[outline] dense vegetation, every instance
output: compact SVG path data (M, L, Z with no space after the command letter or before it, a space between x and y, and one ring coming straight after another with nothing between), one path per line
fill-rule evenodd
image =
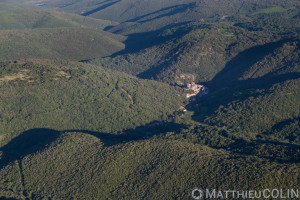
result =
M120 42L107 36L100 31L91 29L75 28L56 28L54 29L21 30L8 30L0 31L0 59L3 60L7 59L9 60L29 58L65 59L72 60L84 60L99 57L107 56L123 49L125 45Z
M0 2L0 199L189 199L192 189L197 187L223 190L234 189L238 190L287 189L298 189L300 185L299 179L300 143L300 94L299 1L251 0L172 0L90 0L45 0L41 1L12 0ZM187 99L184 85L192 82L203 84L208 88L208 94Z
M229 93L230 89L219 91L214 93L215 96L209 96L203 99L198 106L199 110L197 111L203 116L206 112L209 116L205 118L205 122L222 127L226 127L231 130L240 134L245 134L254 137L265 132L277 124L287 120L299 117L299 109L294 109L300 107L299 102L299 74L298 78L294 80L281 81L273 85L262 88L240 90L242 89L230 88L236 91L233 93Z
M53 1L53 0L40 1L34 2L32 4L38 4L44 7L55 8L62 10L96 18L110 20L123 23L119 26L113 27L112 31L123 32L121 33L131 34L139 32L147 32L178 23L183 23L193 21L218 21L225 18L233 18L234 21L238 20L242 21L251 18L258 18L262 15L274 15L281 14L291 16L299 15L296 8L299 8L299 2L296 0L284 0L280 1L268 0L249 0L246 2L242 0L204 0L200 1L194 0L147 0L143 1L135 0L115 0L111 1L101 0L93 0L89 1L81 0L76 1L64 0ZM22 0L26 2L27 0Z
M13 162L2 169L0 174L1 182L2 192L16 198L28 197L34 199L141 199L145 198L160 199L188 199L191 190L196 187L225 189L230 188L252 189L273 188L297 188L299 183L297 179L298 167L293 164L281 164L252 156L246 156L235 154L225 150L219 150L180 139L151 138L147 140L135 141L109 146L100 139L92 135L78 132L59 133L49 130L40 130L40 134L50 137L55 141L33 155L24 155L23 159ZM34 133L25 133L30 137L34 137ZM13 154L8 148L5 153Z
M116 133L124 129L135 128L157 120L167 120L170 115L179 108L184 99L180 97L181 93L172 88L167 85L158 83L153 81L141 80L124 74L111 72L95 66L65 62L58 62L51 64L47 61L24 62L20 61L16 63L1 63L0 90L1 101L0 102L1 115L0 122L0 132L2 137L6 135L9 139L13 133L15 135L29 129L41 127L59 130L84 130L97 131L107 133Z
M238 78L236 76L243 72L245 77L255 76L271 71L280 70L288 65L290 71L295 71L299 70L297 66L299 62L299 37L297 33L299 28L287 26L291 23L295 21L287 21L283 25L281 20L275 20L271 22L263 21L259 23L273 23L272 26L277 26L277 30L268 29L268 31L261 30L257 31L248 30L251 24L233 24L226 22L219 24L192 24L179 26L157 32L156 34L147 36L149 43L144 44L145 48L136 47L128 41L125 51L120 55L110 58L98 59L90 60L91 63L132 74L143 78L159 80L171 84L176 84L180 85L189 80L184 79L193 76L194 81L199 82L207 82L212 80L218 73L222 71L222 79L228 70L226 80ZM265 66L256 72L256 75L250 75L261 66ZM126 49L135 49L135 52L126 52ZM298 19L294 24L300 24ZM261 70L268 70L264 72Z
M125 46L122 42L125 38L125 37L106 32L102 30L104 27L118 24L105 20L100 20L71 14L48 11L43 10L37 11L30 9L19 9L8 9L0 12L0 60L14 60L28 58L64 59L77 61L82 60L105 57L122 50Z
M43 10L39 11L31 9L10 8L0 12L1 21L0 22L0 29L4 30L5 29L25 29L48 28L71 27L80 27L80 26L93 28L97 28L101 29L107 26L113 25L117 25L118 23L113 22L106 20L97 19L75 15L76 14L64 13Z

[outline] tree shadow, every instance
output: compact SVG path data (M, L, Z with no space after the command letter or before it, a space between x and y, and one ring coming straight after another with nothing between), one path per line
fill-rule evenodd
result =
M7 144L0 148L0 153L2 153L0 163L0 170L13 161L20 160L28 155L36 153L41 151L45 149L52 143L60 137L63 133L70 132L75 132L87 134L92 135L100 139L104 144L104 146L110 146L128 142L141 140L148 139L156 135L160 135L169 132L173 132L178 131L183 128L185 128L185 125L168 122L163 122L155 121L143 126L141 126L134 129L129 129L117 135L86 130L69 130L57 131L52 129L42 128L37 128L28 130L13 139Z

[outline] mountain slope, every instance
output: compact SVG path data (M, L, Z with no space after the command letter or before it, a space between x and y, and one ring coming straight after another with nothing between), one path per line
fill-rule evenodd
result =
M110 21L91 18L69 13L65 13L43 10L37 10L26 8L28 9L14 9L9 9L1 10L0 15L1 18L0 23L0 29L21 29L50 28L73 27L82 27L97 28L102 29L107 26L116 25L118 24Z
M39 143L28 148L39 149L36 153L27 155L1 168L0 177L5 177L5 183L2 178L0 184L2 190L8 191L12 194L19 197L37 199L71 199L75 198L82 199L141 199L145 197L155 199L188 199L194 187L225 190L229 188L238 188L243 191L252 188L257 191L266 188L297 188L299 181L296 174L298 169L296 165L280 164L252 156L244 156L192 143L182 139L168 140L155 138L139 141L133 141L126 143L109 146L95 136L79 132L70 132L58 133L52 130L42 130L38 132L48 138L52 137L53 142L42 148ZM9 153L13 155L9 148L5 148L1 149L4 156ZM27 132L28 137L34 137L33 132ZM11 148L18 143L9 144Z
M76 28L54 28L52 29L43 29L21 30L6 30L0 31L1 44L0 49L0 60L8 60L30 58L41 58L58 59L81 60L107 56L124 49L124 44L108 36L102 31L92 29Z
M100 57L105 57L122 50L125 46L122 42L126 37L106 32L102 30L105 26L116 24L112 22L104 20L100 20L68 13L61 13L52 11L18 8L20 9L11 9L0 11L0 39L1 46L0 49L0 60L6 60L30 58L68 59L71 60L83 60Z
M233 131L239 134L244 134L255 137L259 134L263 134L278 123L288 120L292 120L300 116L299 110L300 106L298 99L299 99L299 83L300 73L290 74L285 77L267 76L264 81L258 80L253 80L253 82L260 82L265 84L259 84L249 83L252 88L244 89L242 88L243 82L240 82L240 88L229 88L221 90L218 92L214 93L212 97L207 97L208 99L203 100L199 106L199 108L204 110L209 108L214 110L214 106L218 105L217 111L204 120L208 123L220 126L220 127L224 126ZM278 80L275 84L270 84L266 79L273 81Z
M127 34L137 32L143 32L155 30L175 23L184 22L204 20L212 21L230 17L239 18L256 17L259 15L276 13L294 16L297 15L297 11L293 8L299 8L299 2L294 0L292 1L282 1L266 0L262 1L252 0L246 2L242 0L204 0L200 1L194 0L162 0L147 0L143 1L135 0L114 0L108 1L104 0L90 1L77 0L79 1L60 0L54 1L46 0L41 2L33 3L42 5L43 7L54 8L95 18L111 20L124 24L118 28L119 31Z
M191 199L191 191L196 188L216 190L234 190L299 189L300 135L300 85L299 46L300 38L299 1L293 0L142 0L3 0L0 7L0 48L0 199L142 199ZM193 82L204 85L205 91L188 99L186 95L193 91L186 87ZM13 9L22 7L36 6L31 9ZM66 11L78 14L59 13L55 11Z
M1 74L0 79L1 89L1 96L0 107L1 111L0 120L0 133L8 139L28 129L41 127L46 128L51 128L59 130L68 130L72 129L79 130L101 131L107 133L116 133L125 129L134 128L145 125L157 120L159 121L168 120L169 115L172 115L174 111L178 110L184 99L180 94L182 93L164 84L158 83L154 81L141 80L124 74L102 69L103 68L88 65L64 62L39 61L10 63L9 62L1 63Z
M233 24L226 22L219 24L199 24L195 23L180 25L155 32L148 35L132 36L132 40L145 40L149 42L139 46L131 41L125 41L126 47L123 53L110 58L91 60L91 63L98 64L108 68L126 72L144 78L158 80L172 84L181 84L191 81L184 78L193 76L192 81L201 82L207 82L213 79L217 80L219 75L223 80L237 79L239 75L248 76L261 66L266 69L275 71L290 65L290 71L297 71L299 39L297 26L290 26L289 23L299 24L299 20L288 20L284 23L278 19L273 19L273 21L268 21L262 20L257 23L261 25L266 23L272 27L277 27L277 30L269 28L265 30L255 31L249 30L251 26L246 23L242 29L241 24ZM263 73L258 70L256 73Z

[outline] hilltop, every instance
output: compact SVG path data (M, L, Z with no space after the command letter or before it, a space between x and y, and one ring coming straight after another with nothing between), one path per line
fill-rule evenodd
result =
M84 17L79 15L69 13L65 13L46 10L36 10L29 8L12 8L8 9L1 10L0 15L1 19L0 24L0 30L15 29L26 29L49 28L74 27L84 27L102 29L108 26L117 25L118 23L107 20L96 19L88 17Z
M161 121L168 120L170 115L177 110L184 101L183 92L164 84L153 81L143 80L121 73L86 64L80 64L63 61L35 60L29 61L24 61L6 62L2 62L0 70L1 109L0 134L8 139L19 134L23 131L33 128L41 127L50 128L58 130L81 130L100 131L106 133L116 133L123 130L145 125L154 121Z
M63 59L70 60L75 60L77 61L108 56L123 49L124 45L123 43L106 35L103 31L99 30L84 28L58 28L46 29L38 28L40 29L26 30L6 30L0 31L1 44L0 49L0 60L15 60L29 58Z
M0 60L14 60L30 58L63 59L80 61L95 58L99 58L111 55L124 49L125 45L122 43L126 37L103 31L103 28L109 25L117 24L109 21L94 19L73 14L63 13L41 10L37 11L27 8L18 8L16 9L5 10L0 12L0 47Z
M242 0L204 0L200 1L194 0L147 0L143 1L135 0L125 0L121 1L117 0L109 1L102 0L92 1L86 1L82 0L76 1L62 0L54 1L46 0L44 1L33 2L33 4L48 8L53 8L64 11L76 13L84 16L115 21L121 23L121 25L116 27L112 27L111 31L126 34L141 32L146 32L155 30L178 23L184 23L194 21L210 22L215 21L219 21L228 18L241 21L247 20L250 18L256 18L261 16L259 15L282 14L290 16L297 16L297 7L299 10L299 2L295 0L290 1L284 0L284 1L262 0L264 1L251 0L246 3Z

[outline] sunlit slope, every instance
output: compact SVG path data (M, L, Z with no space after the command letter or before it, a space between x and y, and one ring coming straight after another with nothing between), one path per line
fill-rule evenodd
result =
M96 19L88 17L84 17L79 15L68 13L57 12L44 10L31 9L27 8L28 9L14 8L7 8L0 11L0 29L22 29L49 28L72 27L84 27L97 28L101 29L107 26L116 25L118 24L107 20Z
M8 60L30 58L66 59L69 60L78 60L91 59L91 58L108 56L123 49L124 48L124 44L106 35L104 32L92 29L82 28L53 28L54 29L7 30L0 31L0 60Z
M215 149L186 141L182 139L168 140L154 138L140 141L131 141L114 145L110 145L95 136L80 132L59 133L52 130L40 130L40 132L26 132L28 138L40 135L52 142L45 144L37 143L24 149L22 155L13 154L9 148L17 144L19 140L1 149L3 160L6 152L17 160L1 167L0 175L2 195L38 199L46 198L51 199L71 199L75 198L82 199L141 199L145 198L158 199L188 199L192 190L197 187L202 188L225 190L229 188L244 190L251 188L258 190L280 188L296 188L300 185L297 177L298 169L296 165L281 164L253 156L246 156L233 154L228 151Z
M53 1L48 0L44 1L30 3L35 5L39 5L43 7L54 8L65 11L80 14L84 16L89 16L94 18L105 19L124 23L111 31L117 31L125 33L146 32L177 23L195 21L216 21L228 18L237 18L241 19L250 18L256 18L262 15L283 15L296 16L299 9L299 2L295 0L291 1L284 0L284 1L265 0L261 1L253 0L248 1L236 0L206 0L202 1L192 0L148 0L144 1L136 0L112 0L108 1L104 0L88 1L80 0L76 1L64 0L59 0Z
M181 95L181 92L167 85L153 81L143 80L124 74L89 65L64 62L55 62L38 60L33 62L1 63L0 74L1 95L0 106L1 111L0 122L0 129L1 137L9 138L13 135L17 135L26 130L34 128L52 128L58 130L68 130L72 129L98 131L108 133L116 133L122 130L142 126L154 121L168 120L169 115L172 115L174 111L178 110L184 99Z

